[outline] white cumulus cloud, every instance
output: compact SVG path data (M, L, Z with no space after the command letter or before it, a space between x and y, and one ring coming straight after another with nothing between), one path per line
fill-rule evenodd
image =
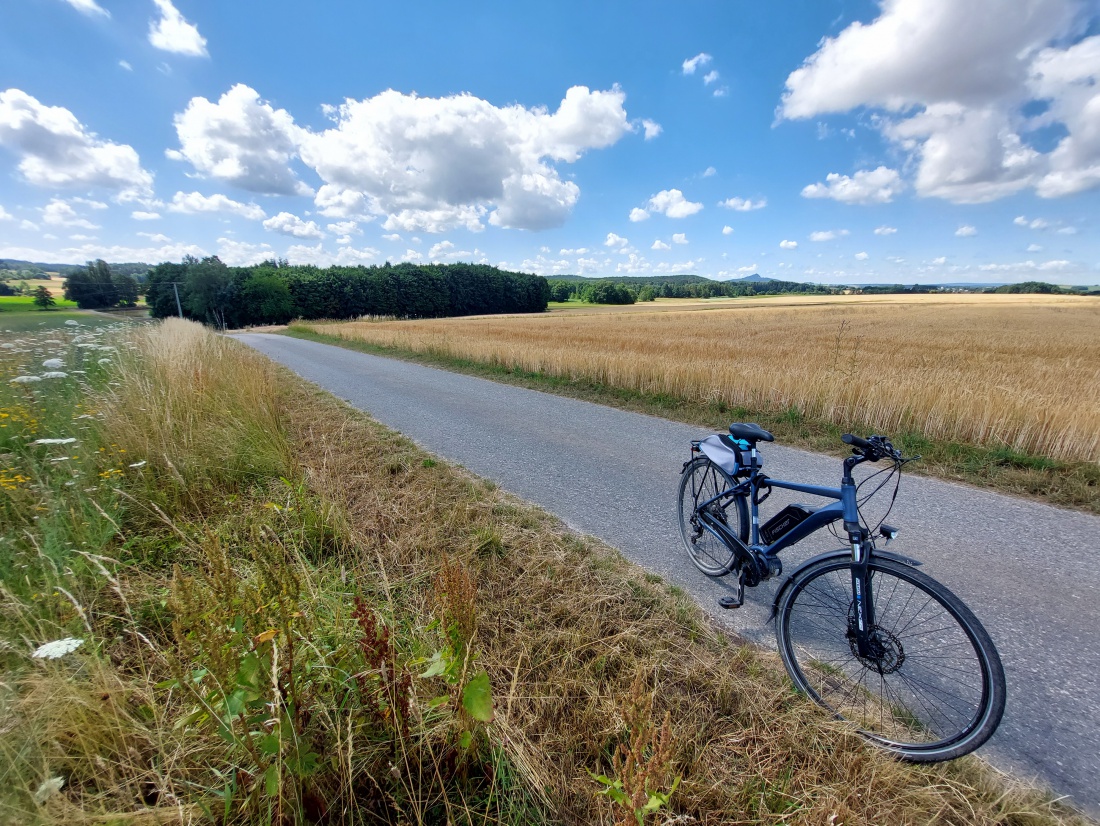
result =
M732 227L728 225L724 225L722 229L722 235L728 235L733 234L734 231Z
M538 230L562 225L581 194L577 184L561 179L554 163L573 163L587 151L612 145L631 129L623 104L626 96L618 87L599 92L578 85L569 89L555 112L516 105L501 108L468 94L431 99L389 90L364 100L349 100L329 111L336 125L324 132L303 134L298 154L330 186L362 196L366 208L390 215L391 226L437 232L456 226L476 227L484 214L496 226Z
M649 212L644 209L638 208L633 208L629 215L629 220L632 222L638 222L646 220L650 217Z
M806 186L801 193L805 198L829 198L846 204L880 204L889 203L905 188L898 171L880 166L873 170L859 170L851 177L834 172L827 175L825 183L817 183Z
M54 198L41 210L43 223L50 226L59 227L94 229L99 229L99 226L80 216L73 208L70 203Z
M978 231L973 225L963 225L958 228L954 234L959 237L971 237L977 235Z
M745 199L738 197L732 197L717 203L720 207L743 212L758 210L766 207L767 203L766 199L762 198L756 201L749 199Z
M263 227L267 230L303 239L318 239L323 237L323 233L314 221L306 221L291 213L285 211L263 221Z
M671 218L683 218L694 214L703 209L702 203L692 202L686 199L681 191L676 189L662 191L651 197L648 203L648 211L664 214Z
M644 119L640 122L644 132L644 139L648 141L657 137L661 134L663 130L662 126L658 123L649 119Z
M605 246L610 247L625 247L629 244L629 240L612 232L609 232L604 243Z
M682 71L684 75L693 75L699 67L708 64L712 59L712 55L705 53L700 53L689 59L684 60L682 64Z
M236 84L215 103L201 97L192 98L185 110L175 116L174 122L181 149L167 152L172 159L189 161L201 175L223 181L256 193L312 195L312 190L298 179L289 164L297 149L303 130L296 126L290 114L260 99L258 92L244 84Z
M151 191L153 176L142 168L138 154L131 146L103 140L87 130L67 108L44 105L35 98L18 89L11 88L0 93L0 144L14 151L20 158L17 168L27 182L44 188L101 187L118 191L121 198Z
M95 15L110 18L110 13L93 0L64 0L75 9L87 15Z
M672 235L672 239L673 243L682 245L689 244L685 233L677 233Z
M870 257L867 252L859 252L855 254L854 259L862 261L866 260Z
M816 242L821 242L833 240L839 237L847 236L850 231L842 229L843 230L816 231L810 234L810 240Z
M798 242L793 240L782 240L779 245L783 249L796 249L798 246Z
M888 236L897 233L897 228L886 225L882 225L874 229L874 234L880 236Z
M172 201L168 206L169 211L186 214L221 213L233 214L251 220L261 220L266 216L262 208L253 203L245 204L229 198L223 194L218 193L211 196L205 196L197 192L185 193L179 191L174 196Z
M657 238L653 243L651 247L652 250L665 251L672 249L670 245L664 242Z
M1016 0L1009 15L1000 0L882 0L879 16L870 23L854 22L836 36L824 39L816 52L788 77L780 111L787 118L804 118L865 108L877 110L872 121L885 137L910 156L917 171L913 184L918 195L966 203L991 201L1031 187L1042 197L1058 197L1100 186L1100 131L1095 128L1100 111L1100 34L1080 38L1083 4L1073 0ZM1033 132L1047 126L1065 133L1053 150L1044 152L1034 146ZM1034 103L1041 104L1042 114L1032 115Z
M206 39L202 37L195 25L186 20L170 0L152 0L160 13L160 17L150 21L148 40L154 47L169 52L198 57L207 56Z

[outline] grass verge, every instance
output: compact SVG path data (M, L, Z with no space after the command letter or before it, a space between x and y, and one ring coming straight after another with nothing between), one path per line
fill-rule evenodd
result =
M712 627L690 598L544 513L447 464L236 343L172 319L113 342L104 335L26 342L2 364L8 374L45 355L71 360L69 375L51 382L4 383L6 499L0 513L4 550L0 555L0 823L95 823L509 823L790 823L1084 824L1085 820L1036 791L1017 786L974 757L931 768L894 763L793 693L776 657L741 644ZM657 811L636 818L635 808L655 797Z
M862 432L849 425L806 417L797 410L750 409L718 403L700 404L665 394L642 393L581 378L574 379L405 349L386 347L326 335L291 324L285 333L292 336L428 365L524 387L696 425L705 430L724 432L730 421L755 421L773 433L781 444L839 457L847 454L839 438L844 432ZM905 455L921 454L922 460L906 467L907 472L961 482L1004 493L1026 497L1058 506L1100 514L1100 464L1054 460L1013 450L931 439L919 433L888 433Z

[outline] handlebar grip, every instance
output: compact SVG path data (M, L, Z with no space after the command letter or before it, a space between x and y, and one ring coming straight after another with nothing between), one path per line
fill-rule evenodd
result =
M853 446L859 448L865 452L874 452L874 447L866 440L851 433L842 435L842 442Z

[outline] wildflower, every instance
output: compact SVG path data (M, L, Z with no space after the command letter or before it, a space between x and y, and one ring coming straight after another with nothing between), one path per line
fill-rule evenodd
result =
M62 445L76 443L76 438L68 437L70 438L44 438L36 440L30 444L34 445Z
M62 371L49 371L42 374L41 378L46 379L61 378L65 378L68 374Z
M132 468L141 468L147 464L147 460L143 460L138 462L130 464L129 467Z
M98 359L97 363L101 365L107 365L111 364L111 359L107 358L100 358L102 359Z
M21 375L10 380L11 383L18 383L22 384L38 382L42 380L39 376L27 375Z
M48 779L42 782L34 794L34 801L40 804L59 792L64 785L65 781L63 777L57 776Z
M58 369L64 366L63 360L59 358L52 358L44 361L42 366L51 369Z
M49 642L40 646L33 652L32 657L42 659L57 659L66 655L74 651L83 644L84 640L73 638L66 638Z
M64 323L69 326L79 326L78 322L74 320L66 320Z

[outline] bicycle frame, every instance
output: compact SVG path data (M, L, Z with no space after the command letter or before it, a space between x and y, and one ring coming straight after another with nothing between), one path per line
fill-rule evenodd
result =
M841 487L835 488L769 478L761 471L757 449L754 444L750 450L749 475L744 481L710 499L700 503L696 509L703 527L729 546L750 559L763 557L763 565L758 565L758 579L765 579L782 570L777 558L780 552L833 522L842 520L849 539L852 555L852 578L853 602L857 606L854 632L860 656L873 657L871 632L874 628L873 591L868 566L874 547L869 533L861 526L856 497L856 485L852 475L853 468L867 459L856 454L845 459ZM814 511L805 519L770 544L761 544L759 521L759 490L765 486L795 491L835 501ZM746 545L706 508L714 502L733 498L745 494L749 499L751 511L751 545Z

